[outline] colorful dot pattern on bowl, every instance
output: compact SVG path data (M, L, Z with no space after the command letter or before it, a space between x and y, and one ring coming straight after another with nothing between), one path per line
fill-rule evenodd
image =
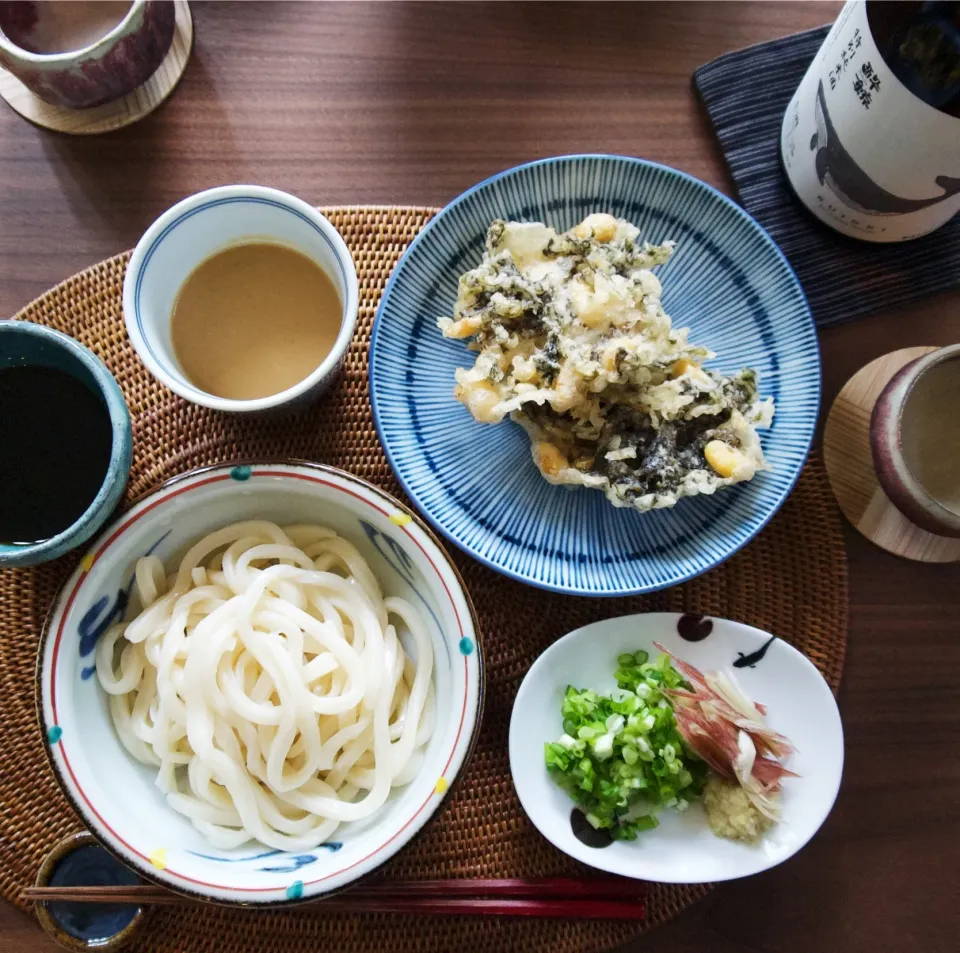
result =
M412 518L409 514L403 513L396 513L389 516L390 521L395 525L402 527L412 522Z
M291 900L299 900L303 895L304 885L302 880L297 880L286 889L286 897Z
M89 572L92 568L95 561L95 557L93 553L89 553L80 561L80 568L82 572Z
M167 852L166 848L158 848L150 853L149 858L151 864L159 870L165 870L167 863Z
M47 737L48 743L52 745L58 743L62 736L63 731L60 725L52 725L47 732Z
M239 482L243 482L248 481L252 473L252 468L249 466L243 465L234 467L230 472L231 478Z
M474 650L474 643L469 637L462 637L458 644L459 649L462 655L467 656L471 655Z
M443 795L448 789L448 782L444 777L440 777L436 783L434 791L438 795Z

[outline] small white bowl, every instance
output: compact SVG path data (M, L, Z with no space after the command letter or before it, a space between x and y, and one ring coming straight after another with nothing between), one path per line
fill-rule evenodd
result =
M46 623L39 655L39 714L49 757L60 786L92 834L144 877L184 894L224 903L259 905L307 900L342 888L379 867L406 844L438 809L472 749L479 724L482 694L481 654L473 609L456 569L425 525L399 502L366 482L333 468L302 464L255 464L206 468L179 477L144 497L104 532L62 588ZM122 614L137 558L152 550L166 565L175 564L191 543L220 526L256 517L282 523L322 522L353 543L368 561L387 595L402 596L420 609L434 646L437 725L425 751L423 767L409 784L394 789L383 807L368 819L339 827L332 842L298 853L272 850L252 842L232 850L214 849L189 821L171 808L155 784L156 770L133 760L120 742L109 714L107 697L94 674L94 650L98 637ZM404 629L399 637L416 653Z
M793 647L763 631L735 622L714 618L708 635L697 642L686 641L678 632L679 614L655 613L614 618L577 629L557 641L535 661L523 681L514 704L509 733L510 768L522 806L536 827L554 846L587 865L622 876L664 883L718 882L747 876L780 864L802 848L820 828L836 800L842 772L843 740L839 711L831 691L812 663ZM570 819L573 803L548 773L544 761L544 744L561 736L561 703L567 685L607 693L616 687L614 672L618 654L644 649L656 657L655 641L703 672L732 668L751 699L766 705L768 725L788 738L797 749L785 765L800 776L783 780L782 818L753 846L720 838L711 833L703 807L694 803L683 815L665 808L658 813L659 828L641 833L635 842L615 842L602 849L587 847L573 835Z
M323 215L304 201L281 191L253 185L235 185L211 189L188 197L157 218L135 247L126 272L123 291L123 308L126 327L133 346L151 373L163 384L188 401L217 410L232 412L258 412L292 404L301 404L322 393L329 386L347 350L355 328L358 311L358 282L351 255L340 234ZM178 291L194 269L209 257L226 248L252 240L271 241L291 247L316 263L332 280L343 306L341 328L330 354L308 377L280 393L250 400L225 399L194 387L178 364L171 341L171 318Z

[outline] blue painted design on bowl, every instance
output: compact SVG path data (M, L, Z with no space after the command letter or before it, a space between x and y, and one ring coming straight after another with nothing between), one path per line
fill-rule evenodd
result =
M682 583L714 567L741 548L763 528L793 488L810 448L820 402L820 362L815 328L802 290L788 263L763 229L744 211L716 190L681 172L643 160L613 156L568 156L533 163L496 175L463 194L437 215L413 242L389 280L375 320L370 351L370 384L374 418L385 452L406 493L440 532L482 563L522 582L565 593L610 596L647 592ZM678 240L677 253L660 270L664 305L677 327L690 326L691 339L719 352L714 367L727 375L749 365L760 373L762 393L778 403L774 426L760 436L772 470L715 495L682 499L674 508L644 513L613 507L600 492L554 486L543 479L532 462L527 435L516 424L480 425L452 395L455 369L472 365L473 357L462 341L444 339L435 325L435 316L452 314L460 274L479 263L488 224L495 218L545 222L565 230L593 211L607 211L634 222L649 241Z
M204 859L221 863L237 863L254 861L283 854L284 852L277 849L272 849L249 856L242 857L226 856L218 856L190 850L185 851L194 856Z
M474 650L474 644L472 640L467 637L462 637L458 644L460 652L465 656L468 656L472 654Z
M101 596L82 616L77 626L79 638L78 643L80 657L84 658L93 653L100 638L114 623L121 621L124 617L135 580L135 573L131 573L126 585L118 590L112 602L108 595ZM151 555L169 534L169 529L147 549L143 556ZM81 680L87 680L96 672L95 665L81 668Z
M441 624L428 600L422 595L417 587L413 563L409 556L400 543L383 533L367 521L360 519L359 523L368 539L377 551L392 568L412 587L415 594L425 609L431 616L438 629L443 632Z
M289 855L289 863L270 865L259 867L259 870L265 872L294 872L317 861L319 856L313 854ZM341 845L337 845L337 850Z
M278 863L256 868L264 872L294 872L319 860L318 854L292 854L275 849L248 856L220 856L202 853L188 850L187 853L200 858L221 863L240 863L260 861L269 858L277 858ZM329 841L317 846L316 851L326 851L331 854L339 851L343 846L342 842Z
M99 639L110 626L123 619L135 577L131 576L127 586L118 590L112 602L108 595L101 596L83 615L77 625L79 640L78 644L80 656L85 657L93 652Z
M58 725L52 725L47 732L47 742L52 745L58 743L62 737L63 731L62 727Z
M132 432L129 414L120 388L102 361L73 338L43 326L24 321L0 321L0 368L16 365L50 367L70 374L103 399L111 422L112 432L111 454L105 478L96 496L78 520L64 531L49 539L29 545L0 544L0 566L28 566L52 560L82 545L102 526L120 501L127 481L132 460Z
M409 583L414 583L413 570L413 562L403 548L397 541L382 533L367 521L361 519L359 522L367 537L383 558Z
M230 473L230 477L236 481L243 482L248 481L252 473L252 468L247 465L240 465L231 469Z
M134 920L140 908L130 905L76 903L57 901L46 904L47 909L58 926L73 937L89 943L106 940L121 932ZM60 859L49 878L49 886L78 886L113 885L132 886L140 883L139 877L102 847L95 844L83 844Z

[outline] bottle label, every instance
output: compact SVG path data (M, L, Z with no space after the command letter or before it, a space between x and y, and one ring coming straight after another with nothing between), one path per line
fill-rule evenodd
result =
M850 0L842 11L787 108L782 126L781 149L786 173L797 196L821 220L846 235L877 242L905 241L928 233L949 221L960 208L960 119L941 112L914 96L888 68L869 30L865 0Z

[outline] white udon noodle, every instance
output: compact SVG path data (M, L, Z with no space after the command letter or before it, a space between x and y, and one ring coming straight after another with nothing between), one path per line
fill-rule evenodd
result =
M275 849L298 851L314 848L332 835L340 823L366 819L383 805L393 787L409 783L417 774L435 723L432 646L420 614L404 599L383 596L377 579L356 548L331 530L311 525L278 526L262 520L230 525L203 538L187 552L174 575L168 577L157 556L142 557L136 565L135 588L142 611L105 632L96 649L96 668L100 683L109 695L111 717L124 747L139 761L159 767L156 782L172 808L189 818L215 847L228 849L254 839ZM391 618L401 619L414 641L415 659L406 653Z

